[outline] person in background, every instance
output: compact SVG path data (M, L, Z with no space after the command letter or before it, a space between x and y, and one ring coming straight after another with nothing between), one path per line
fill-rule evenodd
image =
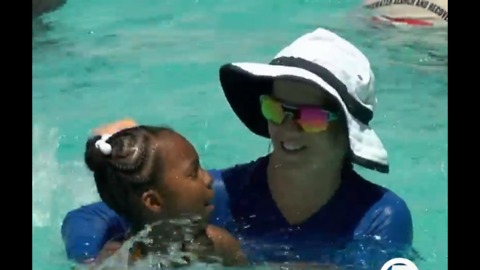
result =
M54 11L63 6L66 2L66 0L32 0L32 19L35 19L47 13L53 12Z
M379 269L388 260L395 257L408 257L413 243L413 225L411 213L405 201L392 191L366 179L355 170L354 164L382 173L389 173L387 150L371 125L377 100L375 93L375 78L368 59L358 48L340 36L326 29L319 28L301 36L279 52L270 63L241 62L224 64L219 70L220 82L227 101L241 122L254 134L269 139L273 147L273 151L252 161L225 168L208 170L214 179L214 211L210 222L226 229L241 240L242 248L250 262L292 263L321 265L320 269ZM123 232L131 225L103 203L97 202L72 210L66 216L62 225L62 233L68 257L80 261L96 258L115 233ZM116 123L102 127L99 132L124 128L129 124ZM232 138L232 143L239 143L238 139Z

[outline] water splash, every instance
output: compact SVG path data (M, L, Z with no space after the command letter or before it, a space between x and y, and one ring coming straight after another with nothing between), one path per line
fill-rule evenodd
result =
M160 221L147 226L136 235L127 240L117 252L106 260L100 265L96 269L100 270L115 269L121 270L126 269L163 269L171 267L173 265L188 266L188 269L215 269L221 265L221 259L215 256L208 256L207 258L209 263L203 263L195 253L182 250L183 243L193 243L195 230L190 229L197 224L193 218L181 218L176 220ZM172 225L180 227L181 231L177 234L182 237L167 244L167 253L150 253L144 258L136 262L133 266L129 265L130 249L138 244L154 245L156 243L166 244L160 239L153 239L149 236L155 226L165 225L166 221L170 227Z
M42 130L38 125L33 128L32 148L33 152L32 159L32 227L45 227L51 225L52 189L55 189L58 184L59 167L58 163L55 160L55 156L58 145L58 129Z
M84 204L97 200L98 198L93 179L85 167L81 158L81 152L79 152L79 159L74 161L60 162L57 159L57 153L62 137L59 133L58 128L37 124L32 127L32 227L58 227L67 211Z

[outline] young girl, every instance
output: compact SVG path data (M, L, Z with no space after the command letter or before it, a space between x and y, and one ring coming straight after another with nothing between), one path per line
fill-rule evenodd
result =
M113 210L124 217L131 225L130 235L136 235L150 224L159 223L149 229L148 236L150 242L133 245L129 258L129 265L133 265L139 260L150 254L167 254L170 245L176 243L181 251L193 253L199 261L208 262L212 256L217 256L225 266L243 265L246 261L239 244L226 230L206 224L213 209L211 202L213 197L212 178L200 165L198 154L192 145L182 136L170 128L162 127L139 126L120 131L111 136L107 135L97 136L89 140L86 145L85 161L89 169L93 172L97 189L102 200ZM178 231L179 225L173 221L187 218L196 225L190 228L191 240L183 229ZM190 258L184 258L187 262Z

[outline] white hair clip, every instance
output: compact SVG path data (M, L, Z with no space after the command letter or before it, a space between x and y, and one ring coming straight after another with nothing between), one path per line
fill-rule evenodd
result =
M108 155L111 154L112 150L112 146L108 143L105 141L112 136L109 134L103 134L100 139L95 142L95 147L101 151L104 155Z

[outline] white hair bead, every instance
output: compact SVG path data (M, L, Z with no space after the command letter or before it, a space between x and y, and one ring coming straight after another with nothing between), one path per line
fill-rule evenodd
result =
M101 151L104 155L108 155L111 154L112 150L112 146L108 143L105 141L112 136L109 134L103 134L100 139L95 142L95 147Z

